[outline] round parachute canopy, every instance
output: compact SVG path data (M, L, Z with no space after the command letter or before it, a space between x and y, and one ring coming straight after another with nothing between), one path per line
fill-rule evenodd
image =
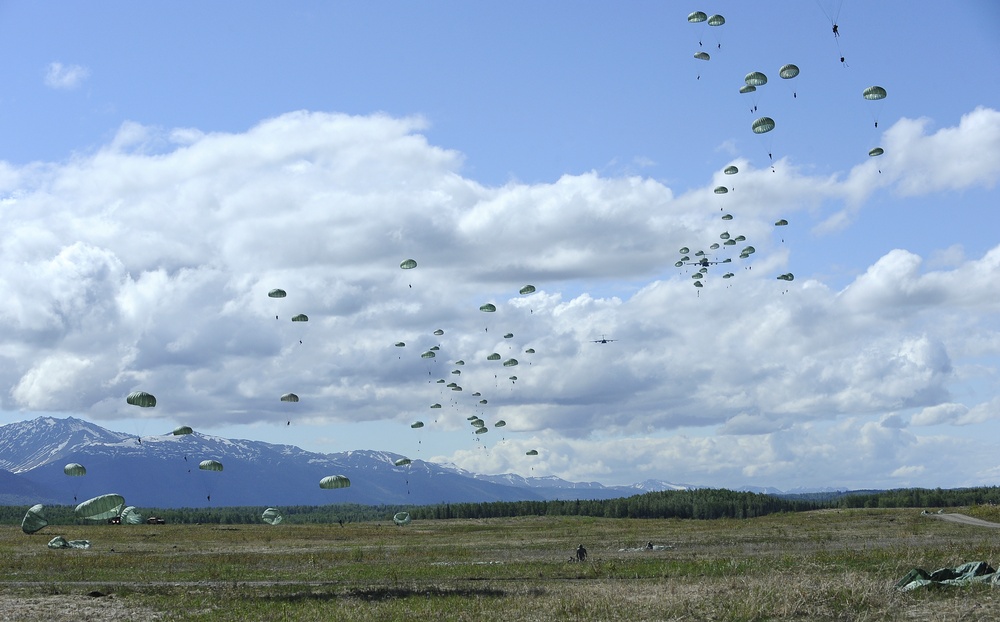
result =
M674 265L679 268L683 266L685 262L681 261L676 261Z
M745 85L740 87L739 92L741 94L747 94L755 92L757 90L755 86L749 85Z
M744 80L746 85L755 87L762 86L767 84L767 78L765 74L758 71L747 73Z
M737 242L744 241L746 240L746 237L742 235L739 235L732 239Z
M283 298L287 295L285 290L281 289L273 289L268 292L268 296L272 298Z
M482 428L480 427L485 427L485 421L480 418L476 417L470 421L470 423L473 427Z
M515 381L519 378L515 375L511 375L513 376L509 376L508 379L512 381Z
M417 267L417 262L413 259L406 259L400 263L400 268L405 270L412 269Z
M432 346L429 350L433 352L436 352L440 350L440 347L438 346Z
M708 26L720 26L725 24L725 19L722 15L717 14L710 16L707 20Z
M124 498L118 494L105 494L85 501L76 506L75 513L78 518L90 520L103 520L114 517L119 516L125 506Z
M401 458L394 461L394 465L397 466L403 466L410 465L412 461L408 458L403 457L405 458Z
M451 372L454 375L459 375L461 374L461 370L456 369Z
M481 399L480 401L479 399L479 404L480 404L484 405L488 403L488 400L486 399Z
M437 329L432 333L436 336L440 336L444 334L444 330L442 329Z
M287 393L280 396L280 401L285 402L299 402L299 395L292 393Z
M534 348L529 348L524 351L527 354L533 354L536 352Z
M876 157L884 154L884 149L880 147L877 147L872 149L867 153L871 157Z
M539 455L537 450L533 449L532 450L528 450L525 454L525 455L530 456L535 456Z
M867 100L880 100L886 98L887 94L886 90L880 86L871 86L863 90L862 96Z
M499 421L495 422L494 427L498 428L500 427L504 427L507 425L505 421L506 420L497 420Z
M729 272L723 275L723 277L724 279L728 279L733 277L735 273Z
M141 407L155 407L156 403L156 399L153 395L143 391L136 391L129 394L126 399L127 403Z
M479 310L483 312L495 312L496 310L496 306L491 303L487 303L480 306Z
M716 194L725 194L729 191L727 187L723 186L719 186L715 187L713 191Z
M410 427L414 429L418 429L424 427L424 423L421 421L417 421L413 423Z
M397 342L393 345L396 347L405 347L405 342Z
M704 60L706 61L710 60L710 56L707 52L701 51L699 51L693 55L695 59Z
M535 292L536 290L535 286L528 284L519 289L519 294L523 295L527 295Z
M483 434L488 432L489 431L487 427L485 427L485 423L483 427L477 427L475 434Z
M704 251L703 250L699 250L699 251L695 253L696 258L697 257L701 257L706 255ZM727 236L728 238L728 233Z
M128 524L135 525L142 524L144 520L143 516L138 512L136 506L127 506L122 511L120 516L122 524Z
M730 234L727 232L723 232L720 236L721 239L726 240L730 238Z
M795 77L799 75L800 71L796 65L792 64L786 64L779 68L779 77L783 79L790 79Z
M724 174L729 175L733 175L738 173L739 171L738 167L734 166L735 165L731 165L726 167L723 171Z
M728 221L733 219L733 215L731 214L724 214L721 218Z
M430 350L423 352L420 356L425 359L435 358L436 356L435 352Z
M754 133L759 134L767 133L774 129L775 125L774 120L769 117L761 117L753 122L751 128Z
M502 356L497 353L491 353L491 354L487 356L487 360L493 361L497 360L501 360Z
M69 463L64 466L64 473L68 476L81 476L86 475L86 468L82 465L78 463Z
M435 403L430 406L431 409L438 409L442 408L442 405L439 403Z
M48 523L44 516L44 506L41 504L37 504L30 507L23 518L21 526L23 532L27 534L31 534L36 532L45 527Z
M263 522L272 525L276 525L282 522L283 516L277 508L269 507L262 514L261 518Z
M304 314L297 314L291 318L291 321L296 322L307 322L308 320L308 316Z
M409 524L411 521L411 515L407 512L403 511L396 513L393 517L393 522L397 525L401 526Z
M776 227L777 226L787 226L789 222L785 219L780 219L774 223Z
M350 487L350 480L346 476L340 475L331 475L325 477L320 480L320 488L325 489L337 489Z
M503 364L504 367L511 367L516 366L519 364L516 358L511 358L504 361Z
M445 382L445 380L443 379L439 379L435 382L439 384L444 384Z
M788 281L793 281L795 276L791 273L784 273L786 274L779 275L776 279Z
M199 463L199 469L207 471L214 471L219 472L223 471L223 467L222 463L216 460L204 460Z
M687 21L690 23L699 23L704 22L708 20L708 15L701 11L696 11L688 14Z
M456 361L455 362L454 364L458 366L463 366L465 365L465 361L461 359Z
M446 384L447 389L448 388L453 388L458 386L457 383L453 382Z
M183 425L175 428L171 433L176 436L184 435L193 434L193 429L189 426Z
M687 247L682 247L679 251L680 254L686 254L690 252L690 249Z
M716 250L720 247L719 243L713 243L710 247L711 250Z

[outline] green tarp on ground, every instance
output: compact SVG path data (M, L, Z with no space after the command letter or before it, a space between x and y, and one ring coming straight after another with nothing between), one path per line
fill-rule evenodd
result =
M969 562L956 567L939 569L931 572L918 568L913 569L898 582L895 587L902 592L928 586L964 586L973 583L987 583L993 585L1000 585L1000 574L986 562L979 561L977 562Z

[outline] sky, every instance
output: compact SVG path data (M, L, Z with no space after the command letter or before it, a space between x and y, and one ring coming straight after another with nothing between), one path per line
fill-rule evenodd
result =
M1000 200L1000 4L969 0L946 12L930 1L620 2L221 2L0 3L0 326L0 422L69 415L137 436L167 433L181 423L206 434L288 444L323 453L375 448L488 474L509 473L620 485L651 479L711 487L769 486L781 489L995 486L1000 478ZM156 408L129 406L125 396L138 389L156 395ZM722 27L687 21L697 10L726 17ZM754 94L739 93L753 70L769 78ZM774 130L756 135L750 126L761 116L774 120ZM882 85L888 97L868 102L861 92ZM699 249L711 263L700 280L694 260ZM781 80L777 69L792 62L799 76ZM482 418L489 432L475 435L473 417Z

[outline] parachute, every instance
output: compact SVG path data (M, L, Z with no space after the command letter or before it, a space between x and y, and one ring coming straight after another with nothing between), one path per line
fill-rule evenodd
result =
M121 524L129 524L133 525L142 524L144 521L143 515L139 514L135 506L126 506L121 512L120 516Z
M753 93L757 90L755 86L749 85L744 85L740 87L739 92L741 94L746 94Z
M261 518L263 522L272 525L276 525L282 522L283 516L279 510L269 506L262 514Z
M506 420L500 420L496 421L494 425L495 428L504 427L507 425L505 421Z
M287 295L285 290L281 289L273 289L268 292L268 297L273 298L283 298Z
M485 423L484 422L483 426L477 426L477 428L475 432L475 434L483 434L488 432L489 431L487 427L485 427Z
M708 20L708 15L701 11L696 11L688 14L687 21L690 23L699 23L704 22Z
M397 342L393 345L396 347L405 347L405 342Z
M129 394L126 399L127 403L141 407L155 407L156 403L156 399L153 395L143 391L136 391Z
M69 463L64 466L64 473L68 476L81 476L86 475L86 468L82 465L78 463Z
M519 290L519 294L523 295L527 295L535 292L536 290L535 286L529 284L524 286Z
M760 117L752 123L751 129L754 133L759 134L767 133L774 129L775 125L774 120L769 117Z
M182 425L175 428L172 432L174 436L193 434L193 429L189 426Z
M535 353L535 349L533 348L529 348L524 351L527 354L533 354Z
M733 219L733 216L734 215L726 213L728 214L725 214L721 217L723 221L724 220L728 221Z
M783 79L790 79L794 78L799 75L800 71L796 65L792 64L787 64L782 66L779 70L779 77Z
M426 359L435 358L436 356L435 352L431 350L429 350L422 353L420 354L421 358Z
M104 520L110 518L119 516L125 506L124 497L118 494L105 494L85 501L76 506L75 513L78 518L89 520Z
M23 532L27 534L32 534L45 527L48 523L44 516L44 506L41 504L37 504L30 507L23 518L21 526Z
M321 479L319 485L321 489L337 489L350 487L350 480L346 476L340 475L330 475Z
M682 247L679 251L680 254L686 254L690 252L690 249L687 247Z
M487 360L491 361L500 360L502 358L500 354L494 352L487 356Z
M785 219L780 219L773 224L776 226L787 226L789 222Z
M710 55L705 52L701 51L699 52L698 52L693 55L695 59L703 60L707 61L710 60Z
M707 20L708 25L715 27L720 26L725 24L725 19L722 15L717 14L710 16Z
M214 460L204 460L199 463L199 470L222 472L224 468L221 462Z
M865 88L862 94L865 100L880 100L886 98L887 94L886 90L880 86L872 86Z
M296 322L307 322L308 320L308 316L304 314L297 314L291 318L291 321Z
M497 310L495 305L491 303L487 303L480 306L479 310L483 312L494 312Z
M405 270L412 269L417 267L417 262L413 259L406 259L400 263L400 268Z
M525 454L525 455L530 456L535 456L539 455L537 450L533 449L532 450L528 450Z
M74 540L68 541L64 536L56 536L47 543L48 548L55 549L73 548L82 549L89 549L91 545L89 540Z
M410 427L414 429L418 429L424 427L424 423L421 421L417 421L413 423Z
M444 334L444 330L442 329L437 329L432 333L436 336L440 336Z
M738 173L739 171L738 167L734 166L735 165L731 165L726 167L723 171L724 174L729 175L733 175Z
M393 517L393 521L396 525L401 526L409 524L411 521L411 515L407 512L404 511L396 513Z
M867 153L871 157L876 157L884 154L884 149L880 147L877 147L872 149Z
M516 366L519 364L517 360L518 359L511 358L507 360L506 360L502 363L504 367L511 367Z
M745 79L745 84L749 86L758 87L767 84L767 78L765 74L757 71L746 74Z
M435 403L430 406L431 409L438 409L442 408L442 405L439 403Z
M292 393L287 393L280 396L280 401L285 402L292 402L294 403L299 402L299 395Z
M793 281L795 276L791 273L784 273L786 274L779 275L776 279L788 281Z
M720 186L722 185L715 187L713 191L716 194L724 194L728 193L729 189L725 186Z
M394 465L397 466L406 466L411 464L412 463L411 459L407 458L403 457L405 458L401 458L394 461Z

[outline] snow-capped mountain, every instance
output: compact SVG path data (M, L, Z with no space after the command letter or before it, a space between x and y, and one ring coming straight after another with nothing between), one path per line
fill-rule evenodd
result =
M0 473L0 504L50 503L71 504L109 491L124 495L129 504L151 507L191 507L261 505L320 505L332 503L356 503L366 505L566 499L598 499L628 496L650 491L688 488L664 482L646 482L632 486L605 486L595 482L577 483L554 477L525 478L514 474L480 475L447 465L417 460L399 468L393 463L403 456L389 452L360 450L331 454L311 453L294 446L224 438L202 434L137 436L115 432L76 418L41 417L0 427L0 468L10 473ZM351 487L331 490L320 489L318 480L333 474L348 476ZM82 477L67 476L62 469L69 461L84 465L88 472ZM223 471L200 470L199 462L210 459L222 463Z

